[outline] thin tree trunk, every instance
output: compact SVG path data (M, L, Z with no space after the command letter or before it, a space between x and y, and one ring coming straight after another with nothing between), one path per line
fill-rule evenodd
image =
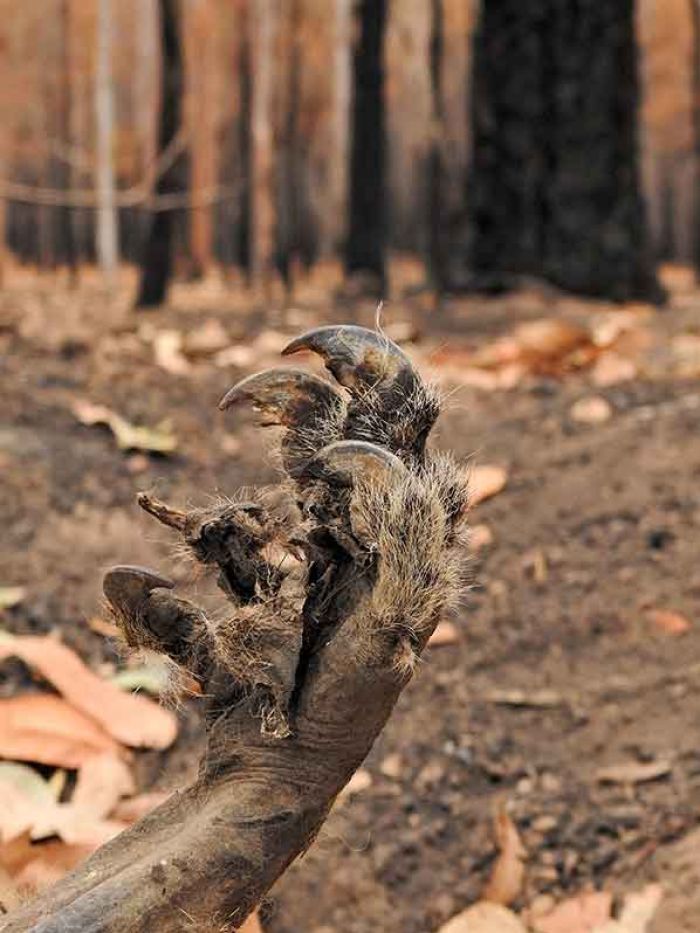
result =
M690 8L692 27L692 48L691 95L693 138L694 176L694 203L692 253L696 269L700 270L700 0L690 0Z
M469 261L478 286L505 288L522 275L537 275L573 292L617 299L659 300L662 296L651 267L645 215L639 180L637 126L639 94L633 0L602 4L591 0L539 0L530 4L515 0L484 0L474 44L475 70L472 97L474 148L469 192L472 233Z
M442 72L444 45L444 25L443 0L431 0L432 20L429 63L432 105L432 119L430 147L428 158L428 195L427 199L428 259L429 272L432 286L438 296L442 293L445 283L444 226L443 194L442 190L444 169L443 162L444 130L444 106L442 90Z
M329 228L331 235L331 242L326 246L330 250L334 250L341 246L347 211L347 200L349 157L348 145L349 135L350 102L352 93L352 68L351 45L352 19L352 0L334 0L334 14L332 112L332 151L329 163L332 219Z
M216 180L215 123L215 97L213 82L215 64L214 55L214 21L209 0L199 0L192 12L193 23L191 31L192 63L190 73L194 75L192 92L189 96L190 111L189 124L192 130L190 135L191 171L191 184L193 195L212 188ZM190 212L190 243L192 276L200 278L212 264L213 250L213 210L210 204L192 208Z
M97 32L97 68L95 94L97 141L97 186L99 205L97 216L97 232L96 245L99 264L108 288L113 288L118 259L117 216L115 202L115 181L113 157L114 108L113 101L112 70L112 15L111 0L99 0Z
M275 227L274 167L272 113L273 91L273 46L275 7L274 0L256 0L250 5L248 14L250 69L251 78L250 123L251 146L250 175L251 203L250 208L250 275L252 287L260 294L268 296L274 269Z
M59 88L59 120L62 138L66 143L70 154L75 144L72 134L73 84L73 74L72 55L73 49L72 0L62 0L61 9L61 57L62 73ZM61 245L61 257L70 270L70 281L75 284L77 273L77 255L73 217L73 211L67 207L60 207L57 224ZM61 166L61 187L65 189L71 188L74 171L71 162L65 160Z
M158 155L163 155L173 143L180 129L184 81L180 26L180 0L159 0L161 49L161 86L158 143ZM154 307L164 303L172 273L173 259L173 236L176 219L176 211L162 210L154 213L147 236L142 260L140 285L136 305L141 308ZM170 160L158 177L155 190L159 196L178 192L182 185L182 161L179 157Z
M384 41L387 11L387 0L359 0L356 10L358 33L353 54L353 98L351 112L351 148L349 182L349 228L345 256L345 270L347 275L365 280L369 288L384 293L386 284L385 251L386 247L385 118L384 83Z
M301 0L289 0L288 19L285 25L288 29L289 55L287 66L286 114L281 155L280 176L278 237L279 253L279 267L285 286L287 303L292 300L294 289L294 278L296 262L300 251L301 227L304 221L302 199L302 155L300 151L301 142L299 124L301 101L301 69L302 65L301 30Z

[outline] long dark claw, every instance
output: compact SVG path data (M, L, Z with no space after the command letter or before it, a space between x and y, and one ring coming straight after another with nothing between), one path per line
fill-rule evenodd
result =
M301 478L321 479L330 484L345 487L353 487L358 479L384 481L390 477L403 477L407 475L407 469L398 457L386 450L368 442L348 440L331 443L322 449L305 467Z
M340 384L350 389L372 386L395 379L402 372L413 379L418 379L408 356L389 338L377 332L354 325L331 325L310 330L287 345L282 352L283 355L290 355L303 350L310 350L319 354L323 359L327 368Z
M281 424L287 426L303 425L305 419L327 413L343 402L340 394L325 380L301 370L289 368L279 368L259 372L244 379L232 387L220 401L219 408L225 410L244 401L251 402L255 409L263 414L262 425Z
M154 572L142 567L123 565L111 568L104 576L103 585L103 591L105 596L114 609L119 612L133 613L138 607L149 595L152 590L160 588L169 589L174 588L174 582Z

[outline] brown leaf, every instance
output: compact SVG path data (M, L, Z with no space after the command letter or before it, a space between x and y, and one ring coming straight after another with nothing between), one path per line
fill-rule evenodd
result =
M149 452L164 454L172 453L177 448L177 442L168 424L164 422L153 429L132 424L106 406L98 405L82 399L76 399L72 404L72 411L80 423L90 426L104 424L111 430L117 442L118 447L123 450L141 450Z
M263 929L260 922L258 912L256 911L250 915L239 929L239 933L263 933Z
M644 783L664 778L672 772L672 762L663 759L648 763L640 763L632 762L599 769L596 774L596 778L599 783L620 784L633 784Z
M611 351L600 355L591 369L591 380L593 384L601 388L610 386L634 379L638 372L637 367L631 360Z
M479 902L453 918L438 929L437 933L527 933L526 928L514 913L500 905L488 902Z
M117 742L94 721L59 697L47 694L33 694L0 700L0 757L23 761L30 761L72 769L77 769L96 754L107 752L117 755L120 748Z
M0 589L0 611L7 609L13 608L21 603L25 599L26 593L26 588L19 586L2 586Z
M666 634L675 636L683 634L690 630L691 624L690 620L680 613L670 610L663 610L655 609L649 611L648 616L652 624L660 631Z
M192 369L191 365L183 354L183 336L179 331L167 329L157 332L153 338L154 357L157 364L164 370L174 375L180 376L187 375Z
M508 476L507 470L501 466L484 464L473 467L469 474L470 506L474 507L484 501L500 493L506 487Z
M105 817L112 812L121 798L134 794L135 786L131 770L123 760L113 755L103 754L94 757L85 762L78 774L76 786L70 802L71 806L86 816L97 818Z
M433 633L430 637L428 643L429 647L440 647L455 644L459 641L459 633L457 627L451 621L443 621L438 624Z
M547 318L521 324L513 331L513 338L519 347L521 355L533 368L559 360L576 350L591 343L590 334L585 328L559 318Z
M42 890L54 884L88 857L94 850L96 846L84 845L69 845L57 840L34 844L26 843L22 866L13 877L18 887L25 887L35 892ZM0 851L0 861L3 855Z
M601 396L590 396L580 399L572 406L569 413L572 420L580 423L591 424L601 424L607 422L612 417L613 409L607 400Z
M607 892L588 891L566 900L557 905L550 913L534 918L532 924L533 930L537 933L594 933L595 929L609 920L612 906L612 895Z
M490 878L482 894L483 900L507 906L517 898L522 888L525 870L523 862L526 853L516 827L507 812L505 805L501 803L498 807L494 819L494 828L499 854L493 866Z
M41 674L49 682L75 707L102 725L106 731L118 741L130 746L163 749L171 745L177 735L177 721L174 715L147 698L128 694L94 674L71 649L52 638L35 636L22 636L0 645L0 659L11 656L18 657Z
M21 900L18 890L11 877L5 868L0 865L0 915L8 912L18 906Z
M259 917L258 911L257 910L247 918L242 927L240 927L239 933L263 933L263 929Z
M594 933L647 933L649 927L658 908L663 895L663 890L660 884L650 883L640 891L626 895L619 919L611 920L595 929Z

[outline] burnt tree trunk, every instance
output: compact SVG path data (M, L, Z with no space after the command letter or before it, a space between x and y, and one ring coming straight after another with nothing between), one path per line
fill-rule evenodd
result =
M357 36L353 53L353 95L351 109L351 140L349 194L349 228L345 256L345 271L348 276L366 277L367 283L383 292L386 284L385 255L386 230L385 155L384 42L387 11L387 0L360 0L356 8Z
M158 140L158 152L162 155L172 144L180 128L184 80L180 25L181 14L179 0L159 0L161 48L161 93ZM141 278L136 306L142 308L156 306L164 302L172 272L173 258L173 234L176 221L175 211L169 210L155 210L146 238L141 269ZM182 186L181 158L177 158L170 161L158 177L155 190L157 195L166 195L178 192Z
M503 289L524 275L535 275L576 293L616 299L659 299L663 296L652 271L638 165L637 118L639 94L633 0L602 4L593 0L484 0L474 42L474 74L472 90L473 154L469 191L471 239L468 262L476 287Z

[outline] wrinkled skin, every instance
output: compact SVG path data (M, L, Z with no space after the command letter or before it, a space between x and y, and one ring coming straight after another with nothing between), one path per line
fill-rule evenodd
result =
M387 719L442 611L459 587L460 534L468 499L462 474L448 459L425 448L439 408L435 394L424 387L407 356L385 336L353 326L320 328L292 341L286 352L318 352L342 388L296 369L280 369L251 376L225 394L219 407L225 410L245 402L259 411L262 425L282 425L281 456L287 474L284 497L262 489L247 500L184 513L142 494L139 505L182 538L196 560L217 572L219 584L232 606L229 618L215 624L197 607L176 595L168 578L141 567L119 566L106 573L103 590L129 645L162 651L201 685L208 742L197 782L95 853L82 867L42 897L9 915L0 929L8 933L76 933L156 931L224 931L236 929L293 859L311 844L334 800L368 752Z

